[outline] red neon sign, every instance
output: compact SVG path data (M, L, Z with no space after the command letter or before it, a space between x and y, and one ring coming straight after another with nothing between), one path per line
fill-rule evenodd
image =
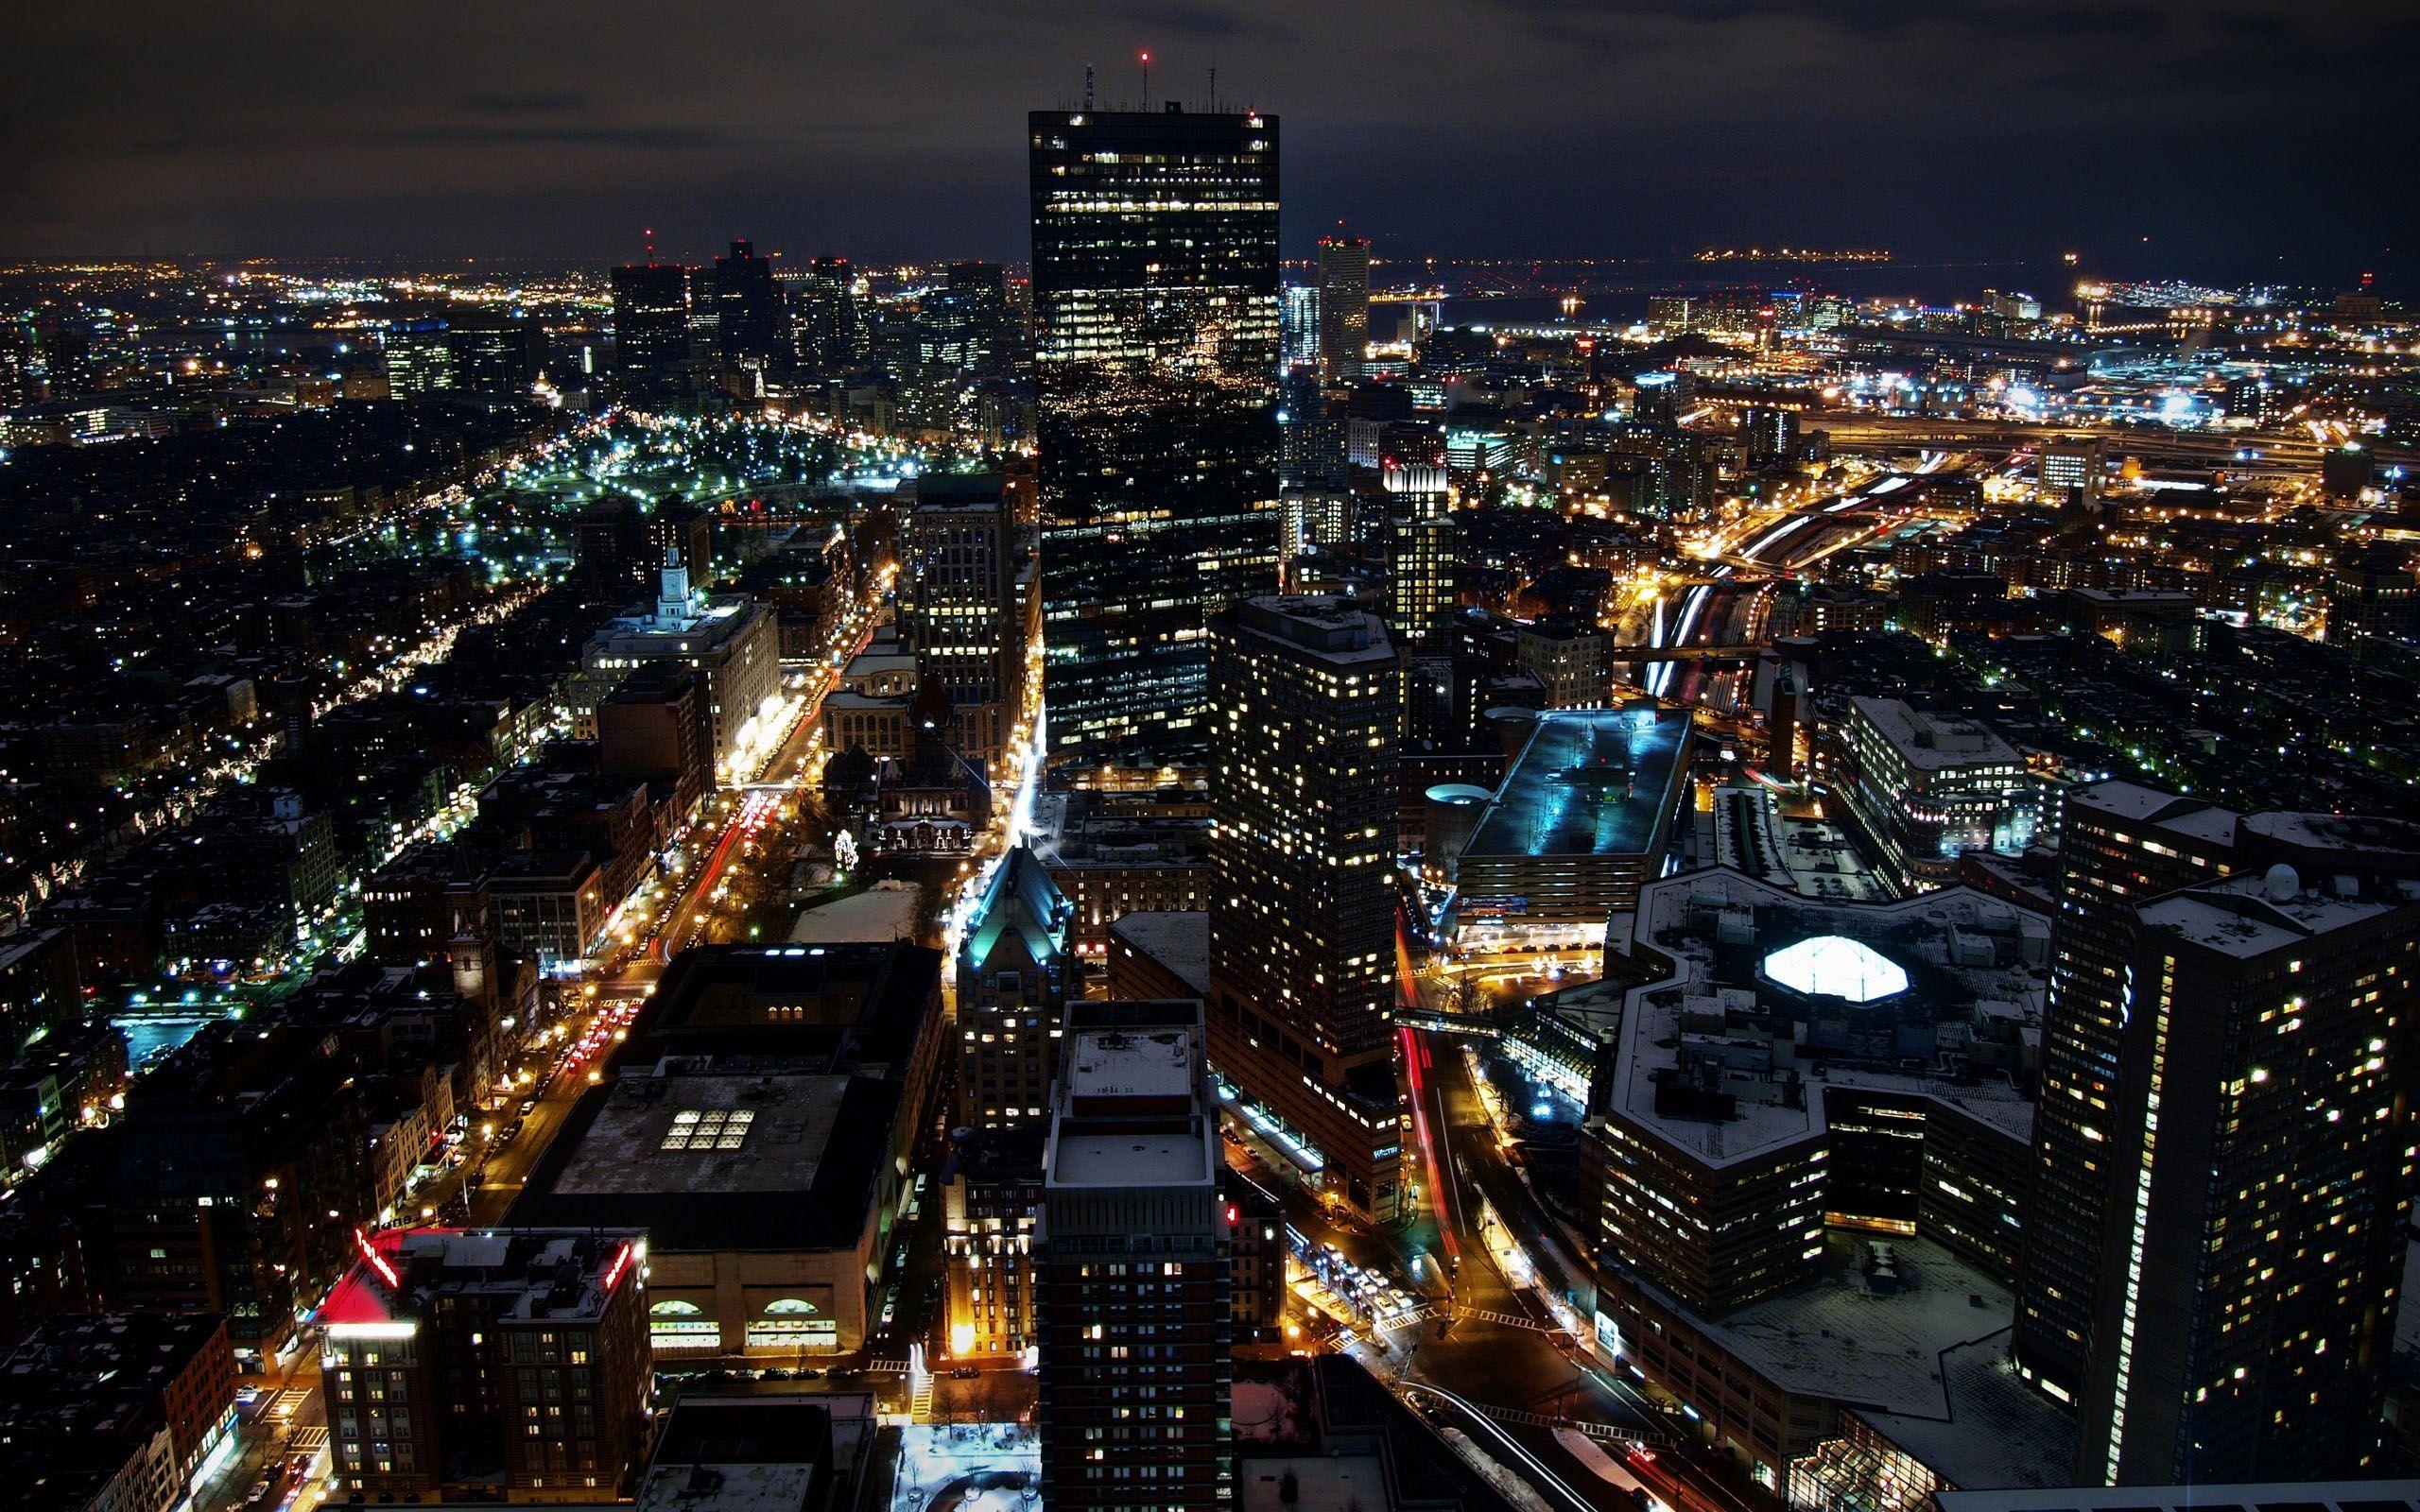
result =
M354 1236L357 1246L363 1259L391 1290L400 1287L400 1277L393 1265L362 1230L356 1229Z

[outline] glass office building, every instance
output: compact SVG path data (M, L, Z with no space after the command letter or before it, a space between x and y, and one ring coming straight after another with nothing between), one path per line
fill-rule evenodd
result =
M1275 587L1278 545L1276 380L1279 355L1278 119L1258 113L1190 112L1172 103L1165 112L1035 112L1029 116L1035 367L1038 381L1046 722L1053 759L1140 765L1199 763L1206 743L1206 616L1228 603Z

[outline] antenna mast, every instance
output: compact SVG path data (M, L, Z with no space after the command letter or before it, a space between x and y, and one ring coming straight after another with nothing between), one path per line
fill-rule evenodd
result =
M1093 65L1087 62L1084 72L1084 88L1083 100L1084 108L1088 112L1094 108L1095 94L1095 71Z

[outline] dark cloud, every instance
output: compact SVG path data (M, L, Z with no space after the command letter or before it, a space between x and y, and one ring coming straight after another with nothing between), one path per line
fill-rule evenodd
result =
M476 113L507 116L559 112L580 109L589 103L589 96L582 92L571 90L512 92L479 91L463 94L458 101L463 109Z
M1283 115L1288 238L1299 245L1341 217L1385 253L1663 254L1722 240L1886 244L1912 261L2127 253L2202 276L2288 266L2331 276L2412 244L2411 212L2393 175L2420 154L2420 119L2405 96L2420 26L2406 0L891 0L882 5L665 7L654 0L341 7L316 0L253 0L233 9L149 0L18 8L0 53L0 256L185 249L215 252L624 255L644 225L688 256L743 233L769 247L863 255L1024 254L1023 112L1079 98L1087 63L1104 103L1142 94L1138 51L1152 50L1151 96L1201 99L1215 64L1221 94Z
M671 129L616 128L596 126L499 127L408 127L364 133L366 138L379 143L418 146L475 146L482 145L601 146L664 151L695 151L728 150L735 140L716 131Z

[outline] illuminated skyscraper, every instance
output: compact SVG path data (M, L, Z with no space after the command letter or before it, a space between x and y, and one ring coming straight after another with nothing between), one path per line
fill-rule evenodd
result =
M2064 808L2048 1001L2011 1351L2020 1375L2080 1411L2080 1478L2147 1483L2357 1474L2369 1461L2411 1190L2410 1066L2420 909L2408 895L2420 872L2420 830L2397 820L2269 812L2247 815L2118 781L2071 794Z
M1348 383L1360 377L1368 341L1369 315L1370 244L1368 239L1335 237L1320 241L1319 357L1322 380L1330 384Z
M1288 369L1316 369L1318 363L1320 329L1320 288L1315 284L1288 284L1283 291L1282 329L1283 363Z
M1232 1211L1221 1198L1218 1107L1204 1065L1198 1002L1070 1003L1052 1099L1037 1242L1042 1503L1056 1512L1209 1512L1234 1503L1230 1400L1232 1388Z
M1095 761L1198 759L1206 739L1206 617L1222 606L1275 586L1278 527L1278 119L1257 113L1193 113L1171 104L1165 112L1035 112L1029 116L1033 299L1038 387L1046 696L1052 757Z
M1436 634L1442 617L1453 606L1458 536L1444 470L1432 465L1388 463L1381 472L1387 497L1390 532L1389 568L1390 617L1395 639L1403 644L1426 644Z
M867 349L864 327L856 302L854 268L845 257L812 257L789 291L793 333L799 363L811 369L829 373L844 369L863 357Z
M677 265L646 264L614 267L612 276L616 368L629 382L644 385L661 380L687 358L689 316L687 270Z
M2380 1411L2411 1213L2414 1019L2420 1015L2420 905L2410 883L2372 871L2357 850L2377 827L2333 816L2257 815L2244 820L2247 841L2278 840L2332 868L2310 876L2283 862L2138 906L2109 1158L2115 1166L2083 1409L2080 1468L2087 1479L2136 1485L2330 1479L2372 1472L2381 1464Z
M958 718L960 754L996 765L1004 758L1027 687L1022 619L1016 611L1016 581L1024 555L1000 474L933 473L917 480L905 535L907 577L900 587L900 630L916 660L918 678L940 680Z
M1383 621L1340 598L1264 595L1243 602L1212 622L1211 675L1214 691L1210 1040L1213 1063L1253 1103L1322 1158L1318 1179L1339 1198L1378 1222L1394 1217L1400 1191L1401 1113L1392 1059L1396 759L1403 676Z
M789 349L780 293L775 281L772 260L756 256L750 241L735 240L727 256L715 260L714 282L720 352L725 361L769 364L786 357Z
M2113 781L2072 795L2064 808L2052 962L2033 1147L2033 1172L2024 1234L2012 1351L2021 1373L2056 1398L2072 1403L2081 1390L2091 1343L2102 1216L2113 1196L2114 1146L2110 1141L2128 965L2134 949L2136 903L2224 874L2232 866L2239 816L2209 803Z
M391 327L382 335L389 391L397 399L414 399L457 387L454 355L446 328L441 321L425 320Z

